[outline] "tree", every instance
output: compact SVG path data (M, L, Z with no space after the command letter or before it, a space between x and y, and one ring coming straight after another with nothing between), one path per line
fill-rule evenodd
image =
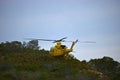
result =
M26 49L27 48L35 50L39 50L38 41L39 40L33 40L29 41L26 45Z
M108 57L104 57L101 59L91 59L88 63L97 69L101 72L107 75L112 79L110 80L119 80L120 78L120 63L116 61L115 62L112 58Z
M16 52L21 51L22 47L22 43L18 41L14 41L10 42L7 41L6 43L1 43L0 46L0 51L3 52Z

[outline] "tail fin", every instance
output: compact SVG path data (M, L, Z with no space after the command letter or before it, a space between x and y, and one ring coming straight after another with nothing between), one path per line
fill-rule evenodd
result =
M73 49L73 46L78 42L78 38L75 42L74 40L73 42L70 49Z
M78 38L74 43L76 44L78 42Z

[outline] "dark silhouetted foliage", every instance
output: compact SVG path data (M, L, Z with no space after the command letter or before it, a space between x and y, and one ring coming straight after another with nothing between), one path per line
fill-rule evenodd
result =
M25 47L31 49L35 50L39 50L38 41L39 40L32 40L30 41L24 45Z
M0 44L0 80L119 80L119 75L120 77L119 70L120 72L120 67L119 63L115 61L111 58L109 57L105 57L101 59L92 59L91 61L87 62L84 60L85 61L80 61L76 59L73 55L69 54L64 58L62 57L53 57L49 55L49 51L42 49L41 51L38 47L38 41L34 41L32 40L27 43L25 42L22 43L18 41L15 41L3 43Z
M17 41L13 41L11 42L1 43L0 46L0 52L10 53L13 52L18 52L22 50L20 49L24 48L21 46L23 46L21 42Z
M28 42L24 42L22 43L18 41L16 41L8 42L8 41L4 43L2 42L0 45L0 52L3 53L7 54L8 53L13 53L18 52L16 53L21 52L30 51L39 50L38 41L39 40L32 40Z
M118 63L118 62L113 60L112 58L108 57L104 57L101 59L91 59L89 62L89 64L96 68L97 69L101 72L109 76L111 80L120 80L120 63Z

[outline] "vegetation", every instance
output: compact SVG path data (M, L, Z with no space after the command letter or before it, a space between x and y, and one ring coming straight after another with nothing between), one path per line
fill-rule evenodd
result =
M119 76L120 67L119 63L108 57L104 57L103 59L93 59L88 62L84 61L80 61L76 59L73 55L67 55L66 58L60 57L52 57L49 55L49 51L39 49L38 42L39 41L29 41L28 43L24 42L22 43L18 41L14 41L10 42L2 43L0 45L0 80L118 80L120 79ZM101 60L103 61L98 61Z
M113 60L112 58L108 57L104 57L101 59L91 59L89 62L90 65L94 67L99 71L103 73L108 76L110 76L108 77L112 80L120 80L120 63L118 63L118 62Z

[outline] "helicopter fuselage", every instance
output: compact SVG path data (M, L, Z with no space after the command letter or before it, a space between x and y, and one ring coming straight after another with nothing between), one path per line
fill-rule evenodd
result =
M73 47L75 43L76 42L72 42L72 44L70 48L69 49L64 45L61 44L61 42L57 42L57 44L53 47L51 47L50 51L50 55L55 57L60 56L64 56L69 53L73 51Z

